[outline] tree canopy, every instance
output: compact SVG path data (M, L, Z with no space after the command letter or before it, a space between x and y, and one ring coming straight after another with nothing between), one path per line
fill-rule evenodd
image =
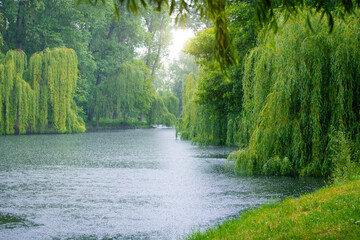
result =
M359 75L359 52L358 21L357 14L342 17L338 15L333 19L336 26L329 35L328 17L314 12L309 20L307 9L297 10L298 14L290 16L286 13L279 13L277 21L279 28L277 32L262 28L255 24L255 12L250 10L249 3L233 3L227 7L230 32L233 37L240 63L230 68L228 78L224 77L218 65L213 60L213 50L210 46L215 40L214 29L208 28L199 33L189 42L186 51L197 59L200 70L198 75L190 74L185 83L183 95L183 111L176 128L182 139L189 139L200 144L225 144L238 145L241 149L229 157L235 161L235 168L241 172L251 174L328 176L337 171L343 171L358 163L359 145ZM305 21L310 21L307 27Z
M236 0L115 0L114 5L115 13L119 16L119 6L126 6L129 12L138 13L141 9L145 9L149 6L155 6L157 11L162 11L167 10L170 15L175 14L177 22L185 22L189 13L196 12L203 19L210 19L214 25L216 41L214 43L215 53L215 57L222 67L228 65L233 65L239 59L233 55L232 42L228 29L228 24L226 12L226 7L229 3L240 2ZM334 26L334 15L343 17L347 14L353 14L356 7L360 7L360 1L344 0L261 0L257 1L245 1L254 7L255 11L255 15L259 23L264 26L269 26L273 29L277 29L278 15L275 13L285 11L285 18L296 13L305 6L307 9L313 9L315 12L327 17L329 29L330 33ZM105 3L109 1L105 0L76 0L80 3L83 2L95 5L100 2ZM306 21L311 29L311 14L308 14Z
M187 45L185 51L189 54L194 57L200 68L199 74L193 74L187 78L184 89L182 98L183 110L177 129L183 139L188 139L205 144L223 144L234 145L238 144L238 136L239 114L242 110L242 103L243 93L242 86L243 64L242 60L250 49L255 46L256 32L255 17L254 10L249 3L243 2L241 3L232 3L226 8L231 36L234 40L234 49L237 53L239 63L228 69L228 77L224 75L219 65L214 60L215 50L212 46L215 40L215 28L209 28L197 33L196 37L190 40ZM195 113L203 115L199 118Z
M51 49L46 49L45 51L34 54L30 59L28 65L25 53L20 50L8 51L6 55L0 64L0 134L28 133L57 132L59 133L84 132L85 128L83 120L77 115L77 108L73 99L74 94L77 81L77 58L76 53L71 49L61 48Z
M328 175L338 165L345 165L352 160L357 161L359 132L359 64L359 55L358 18L349 16L346 20L336 19L337 27L330 36L327 28L320 19L320 15L315 16L312 23L313 31L303 27L303 16L299 15L290 19L287 24L282 24L281 33L275 34L268 32L261 39L259 46L253 49L246 59L244 81L243 85L244 93L244 111L241 131L247 131L250 138L248 148L239 151L236 158L238 166L247 171L266 174L275 174Z
M98 124L101 118L107 118L119 120L138 119L145 120L155 98L154 80L158 78L158 70L161 66L162 58L167 54L167 47L170 42L170 17L162 12L155 11L153 6L149 6L139 15L135 15L128 11L124 5L118 5L117 11L120 17L112 18L114 11L114 5L109 1L94 8L83 4L77 5L75 0L22 0L18 1L2 1L0 8L0 47L1 51L0 60L11 54L24 53L23 68L16 69L22 72L20 78L30 81L28 77L34 69L38 72L33 77L38 78L47 70L47 65L40 65L46 60L41 60L42 56L49 54L49 49L64 48L75 54L76 62L70 61L76 69L76 84L68 85L64 83L60 90L67 94L67 87L71 92L71 100L61 107L73 105L76 113L86 121L92 122L94 118ZM35 132L42 131L48 127L47 109L46 104L52 104L44 94L46 100L40 101L41 111L36 113L43 116L43 120L39 121ZM2 132L7 134L31 132L30 129L18 131L17 120L7 123L8 131ZM68 132L73 130L64 129L63 123L56 124L59 128L56 132ZM42 89L44 84L39 85L41 94L50 93L46 88ZM64 121L64 115L53 115L55 123L58 118ZM54 103L59 100L56 96L49 95ZM6 105L0 114L6 116ZM139 49L145 49L143 54L139 54ZM33 85L31 90L36 91L37 86ZM5 102L6 97L2 96ZM7 66L6 62L2 63Z

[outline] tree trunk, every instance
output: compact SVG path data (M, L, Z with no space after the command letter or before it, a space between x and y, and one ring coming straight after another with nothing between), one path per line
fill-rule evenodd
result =
M154 76L156 71L157 67L161 52L163 39L164 26L165 22L165 12L162 12L161 26L160 31L160 35L158 49L156 57L153 65L152 68L151 76Z
M102 71L103 70L99 69L97 79L95 86L94 95L94 100L90 107L88 115L88 121L93 121L93 119L95 112L95 107L97 100L97 90L98 86L101 82L102 78Z
M16 44L16 48L19 49L23 50L25 53L25 49L26 31L25 25L26 21L25 18L26 4L24 1L20 0L18 6L18 12L16 26L16 40L15 38Z
M110 39L113 34L113 32L115 28L116 24L114 18L111 22L109 30L107 37L107 39Z
M119 114L116 110L115 112L114 110L112 118L115 119L119 119Z
M145 18L145 22L147 27L147 29L152 36L153 38L154 36L154 35L152 27L152 20L150 15L149 18ZM150 57L152 50L151 52L152 47L151 43L147 48L147 52L146 59L145 63L148 68L150 69Z

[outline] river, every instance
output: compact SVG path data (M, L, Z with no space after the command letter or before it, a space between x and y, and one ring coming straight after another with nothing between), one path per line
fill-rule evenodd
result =
M180 238L192 230L203 229L236 216L246 209L275 200L310 192L324 185L324 180L312 178L270 177L240 177L226 170L226 156L235 148L209 146L203 147L193 145L189 142L176 139L174 129L141 129L139 130L127 130L92 132L81 134L6 136L0 136L0 239L175 239Z

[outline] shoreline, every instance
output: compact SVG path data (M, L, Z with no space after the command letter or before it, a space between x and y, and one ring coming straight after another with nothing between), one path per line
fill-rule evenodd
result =
M355 180L340 184L335 184L324 187L312 193L306 194L298 198L288 198L281 202L265 204L258 208L251 209L242 214L237 218L223 223L208 229L203 232L197 231L185 236L186 240L195 239L360 239L360 180Z
M136 129L150 129L155 127L150 126L146 127L145 125L144 127L138 126L134 126L128 125L130 126L100 126L96 127L92 126L86 126L86 130L85 133L88 132L92 132L106 130L119 130Z

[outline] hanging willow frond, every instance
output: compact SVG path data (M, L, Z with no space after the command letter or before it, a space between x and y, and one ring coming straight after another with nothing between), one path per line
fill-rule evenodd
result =
M28 70L27 68L26 57L25 53L20 50L8 51L5 57L0 64L0 89L1 93L0 110L0 134L12 134L16 133L23 134L29 132L43 132L50 129L53 131L61 133L68 132L81 132L85 131L84 123L81 118L77 115L73 98L77 77L77 56L73 49L59 48L55 48L36 53L30 58Z
M337 164L336 154L343 154L332 151L330 145L337 141L332 138L339 136L347 136L353 141L358 141L359 137L360 105L360 70L360 40L357 30L360 26L357 18L351 16L345 20L336 19L336 27L331 35L328 34L328 28L324 23L327 19L319 14L315 15L312 20L313 31L303 26L303 16L307 14L300 14L295 17L290 18L287 23L281 26L281 33L266 32L259 46L248 55L245 65L244 90L244 107L243 124L251 136L249 147L245 150L240 151L236 161L251 161L251 172L256 173L281 175L286 174L294 174L320 176L329 174ZM238 162L238 166L250 166Z

